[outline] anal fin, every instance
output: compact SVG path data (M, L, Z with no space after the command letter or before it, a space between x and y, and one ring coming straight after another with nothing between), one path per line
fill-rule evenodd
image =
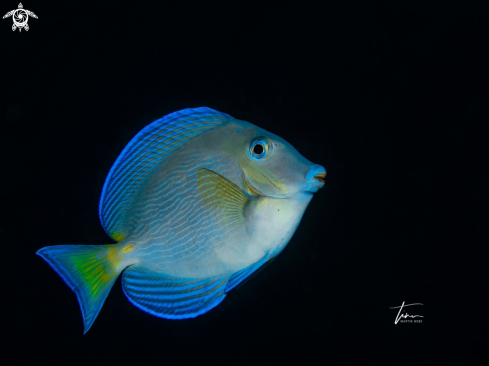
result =
M181 319L192 318L204 313L216 306L224 299L225 295L224 291L229 278L188 279L182 278L172 277L160 272L135 265L127 268L123 273L122 282L124 292L130 301L136 306L142 310L155 316L170 319Z
M238 285L242 285L259 273L264 268L274 260L274 258L271 259L267 256L266 256L257 262L235 273L230 277L226 287L225 292L226 293L237 287Z

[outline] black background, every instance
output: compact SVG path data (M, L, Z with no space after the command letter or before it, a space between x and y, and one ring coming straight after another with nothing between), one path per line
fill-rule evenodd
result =
M1 210L0 235L1 254L2 364L23 364L46 361L58 364L78 363L237 364L285 363L300 364L485 364L488 360L488 322L485 314L488 181L487 147L489 114L489 6L487 1L405 1L263 2L259 5L250 2L122 1L74 2L25 0L23 7L34 12L40 19L29 19L30 31L11 31L12 18L0 21L1 82L0 95ZM325 187L315 195L289 245L271 265L237 291L231 291L221 305L196 319L174 321L155 318L133 307L123 294L118 279L91 330L85 336L75 295L35 252L46 245L111 243L98 221L98 202L105 177L120 151L141 128L163 115L185 108L206 106L253 123L286 139L311 161L323 165L328 173ZM422 324L394 324L395 310L402 302L423 304L407 312L424 316ZM18 6L15 1L2 1L2 15Z

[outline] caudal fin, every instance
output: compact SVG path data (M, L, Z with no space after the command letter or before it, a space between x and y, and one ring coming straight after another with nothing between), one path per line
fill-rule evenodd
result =
M79 302L83 317L84 323L84 334L88 331L98 314L114 282L122 270L119 265L121 258L118 249L114 243L107 245L64 245L44 247L36 253L48 262L51 267L56 271L70 288L75 292Z

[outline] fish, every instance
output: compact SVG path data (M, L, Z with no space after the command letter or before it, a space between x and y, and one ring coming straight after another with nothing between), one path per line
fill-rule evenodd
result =
M99 206L99 218L105 231L116 244L94 245L59 245L43 247L37 252L76 294L82 313L85 333L90 329L114 283L120 274L124 294L133 305L149 314L166 319L188 319L204 314L222 302L226 294L280 254L295 232L314 193L325 185L326 169L306 159L290 144L278 136L250 123L206 107L184 109L167 115L144 127L124 148L109 171L102 190Z

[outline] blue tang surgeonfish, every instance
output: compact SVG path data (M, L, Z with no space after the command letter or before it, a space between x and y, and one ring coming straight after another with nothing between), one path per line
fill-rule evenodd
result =
M82 311L85 333L90 329L115 281L122 271L123 292L135 306L155 316L170 319L193 318L214 308L225 298L226 294L260 267L277 256L291 239L314 193L323 187L327 171L321 166L310 162L285 140L252 124L208 108L202 107L174 112L148 125L131 140L119 156L107 176L100 199L99 216L106 233L118 243L103 245L61 245L44 247L37 252L61 277L76 294Z

